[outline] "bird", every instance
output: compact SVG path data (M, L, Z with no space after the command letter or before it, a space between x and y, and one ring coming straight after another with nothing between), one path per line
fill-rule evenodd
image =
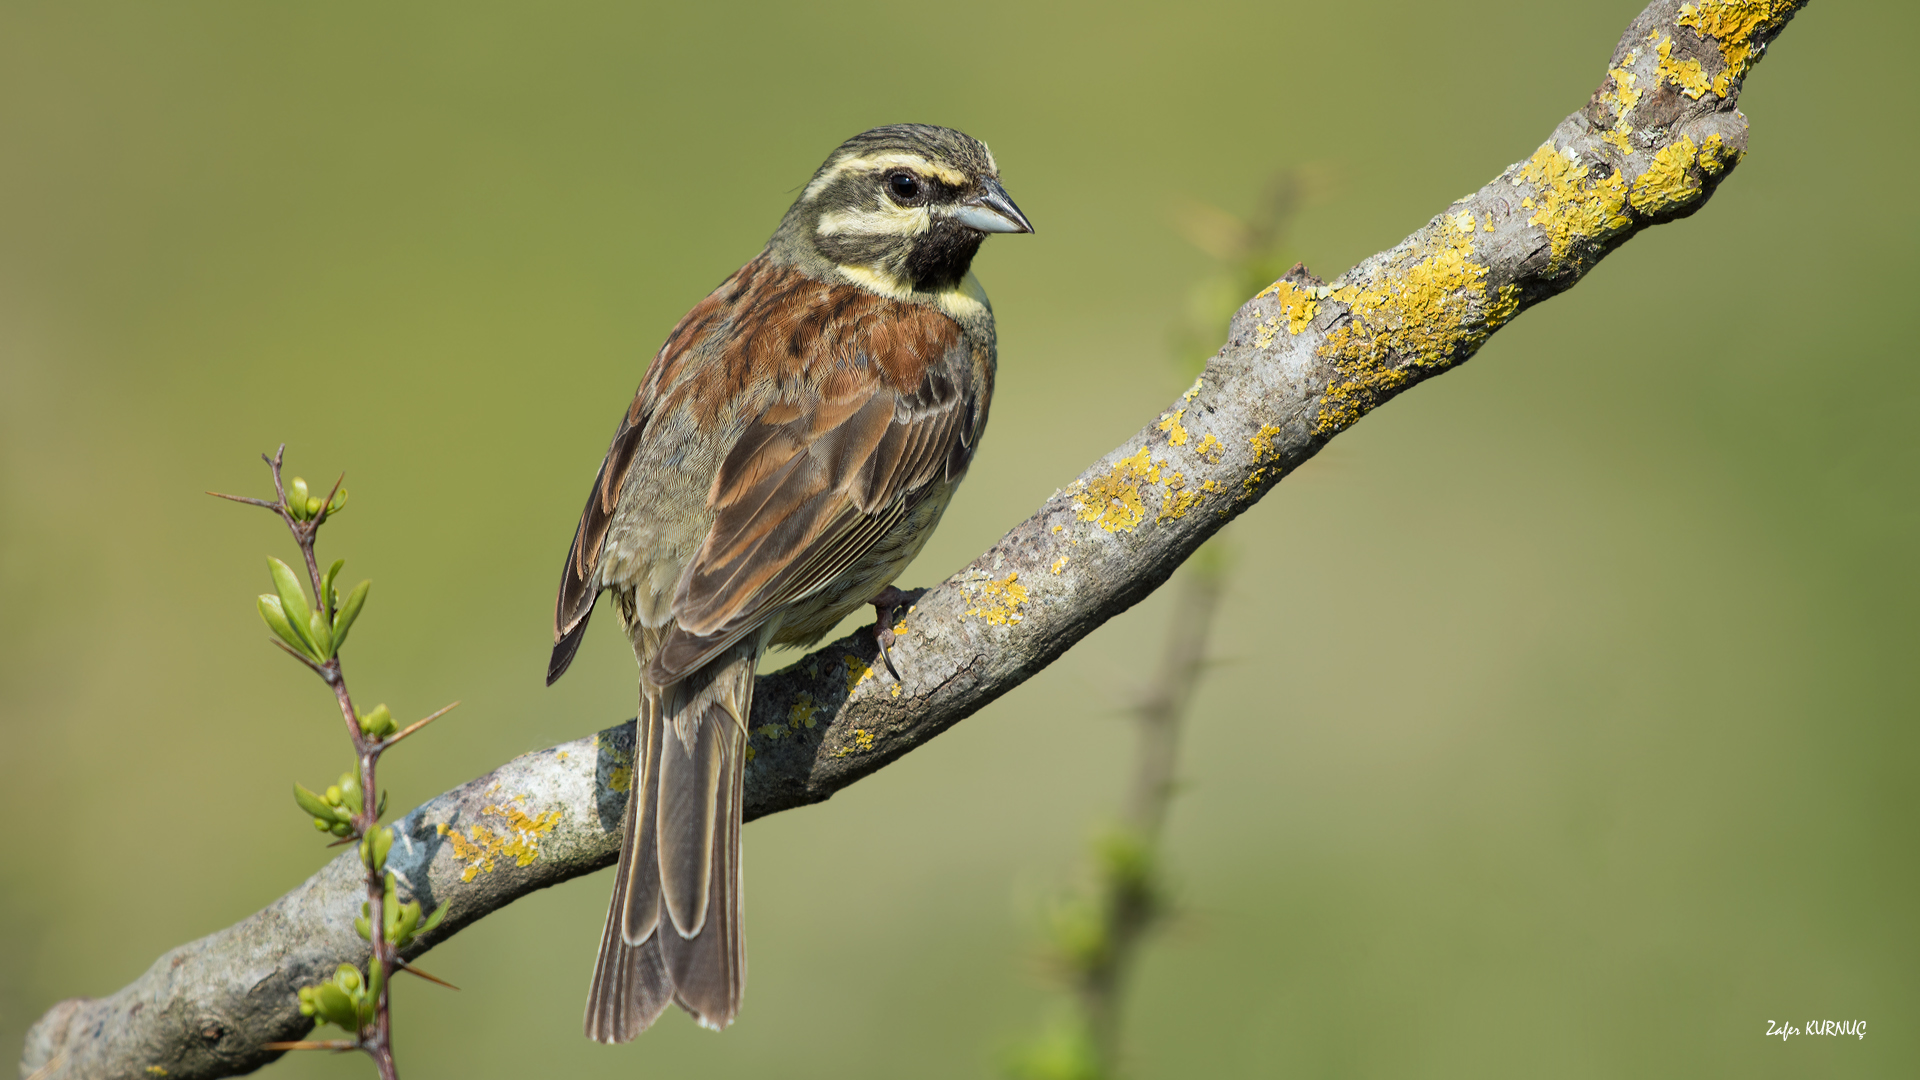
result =
M690 310L670 331L618 424L573 536L556 602L548 686L564 673L579 647L599 594L609 591L640 671L633 763L616 876L586 1007L585 1034L598 1042L627 1042L676 1003L704 1027L723 1030L739 1012L745 979L740 850L744 766L756 666L769 647L810 645L853 611L872 602L886 663L884 628L902 596L891 584L927 542L974 457L988 417L997 363L993 312L970 265L987 235L1035 231L1003 186L987 145L954 129L899 123L867 130L842 143L812 175L762 250Z

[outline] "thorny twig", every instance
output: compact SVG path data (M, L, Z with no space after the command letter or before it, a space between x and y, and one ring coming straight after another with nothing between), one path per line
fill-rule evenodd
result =
M376 995L373 1021L350 1040L305 1041L276 1044L279 1049L361 1049L373 1060L382 1080L398 1080L392 1049L389 998L390 976L399 964L396 950L385 934L386 880L378 859L366 858L367 921L371 946L369 983ZM385 741L368 736L358 720L337 651L320 664L275 640L281 649L301 661L331 687L354 749L363 804L352 820L353 833L345 842L361 841L373 834L383 809L376 777L378 758L388 746L454 707L450 705ZM271 456L261 455L271 470L278 503L209 492L219 497L268 508L282 519L302 555L317 611L329 626L336 615L332 592L320 571L315 548L318 531L332 513L343 476L337 479L316 514L306 521L291 511L283 478L284 443Z

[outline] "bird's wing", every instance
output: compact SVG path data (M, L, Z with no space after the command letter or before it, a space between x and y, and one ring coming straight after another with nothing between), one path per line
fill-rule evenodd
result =
M972 349L956 322L937 310L881 297L850 286L812 282L734 332L742 360L758 380L769 378L787 390L748 425L723 460L708 497L716 518L701 548L681 579L673 601L675 627L652 660L650 678L661 685L682 678L761 623L777 608L821 588L862 559L933 485L963 472L971 457L986 403L972 376Z
M764 275L765 265L757 260L744 265L684 316L669 335L647 373L628 411L623 415L593 485L570 548L556 602L554 617L554 645L545 682L551 686L573 661L601 588L599 564L621 491L663 393L669 392L690 356L709 335L728 324L729 308L742 297L741 285Z

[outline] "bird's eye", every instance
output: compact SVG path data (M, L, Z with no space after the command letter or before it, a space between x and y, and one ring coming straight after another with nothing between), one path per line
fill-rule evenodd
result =
M897 172L890 175L888 179L889 188L894 198L900 201L909 201L918 197L921 189L918 179L910 173Z

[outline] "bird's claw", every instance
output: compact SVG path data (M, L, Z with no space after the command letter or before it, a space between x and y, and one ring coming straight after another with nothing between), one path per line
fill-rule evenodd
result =
M892 614L905 601L906 595L893 586L889 586L870 601L876 612L876 621L874 627L874 636L883 664L896 682L903 682L891 659L889 647L896 638L892 626Z

